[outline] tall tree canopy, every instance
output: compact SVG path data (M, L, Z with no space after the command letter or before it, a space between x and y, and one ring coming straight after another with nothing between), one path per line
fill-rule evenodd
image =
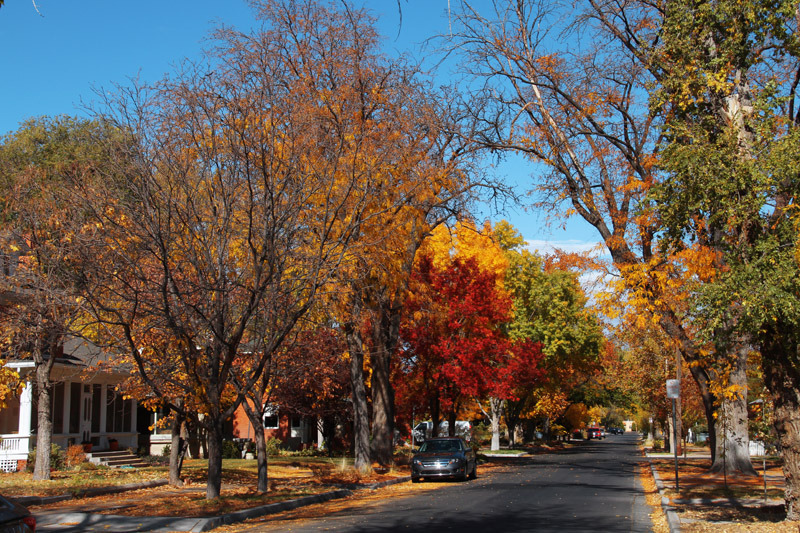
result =
M710 387L719 374L701 352L702 343L697 343L690 323L680 310L671 306L669 279L675 274L674 258L657 247L658 227L646 194L659 178L656 166L662 115L649 112L649 88L660 74L651 65L649 52L660 40L661 4L589 1L577 18L569 15L575 8L569 3L548 4L524 0L511 3L495 3L485 12L465 0L455 14L454 30L448 40L453 50L464 54L464 69L485 81L474 85L468 109L475 130L474 139L492 150L520 152L531 160L538 207L548 210L556 219L578 215L595 228L612 261L611 270L621 275L624 292L645 302L648 310L691 365L691 372L701 391L713 442L718 399ZM746 450L746 424L736 439L718 439L731 450L725 457L741 457L741 469L752 469L747 456L735 451ZM745 398L732 398L739 408L745 408ZM738 376L745 376L745 368L737 368Z
M375 242L363 236L363 226L373 217L403 208L404 198L387 196L392 162L402 160L396 149L407 132L395 125L405 107L397 102L406 79L375 53L375 35L363 13L330 9L313 2L275 2L253 3L265 27L249 34L223 29L216 34L216 46L202 62L184 64L176 74L152 86L124 89L109 103L109 118L130 135L133 152L110 178L121 193L112 198L102 190L85 190L87 203L102 223L108 250L90 273L95 312L113 336L122 339L141 380L176 411L200 413L209 439L209 475L207 498L219 497L222 428L249 390L260 380L267 362L320 294L359 254L354 247L366 248Z
M50 406L52 388L51 373L68 337L78 335L85 324L83 271L93 260L86 251L98 248L97 229L88 211L78 208L74 200L77 189L101 184L110 160L102 144L118 137L113 129L103 122L60 116L30 119L0 141L0 247L3 251L4 271L0 279L3 300L0 304L0 343L4 357L33 359L35 367L38 408L37 452L34 479L50 479L50 447L52 431ZM10 377L3 369L2 380Z
M691 313L708 341L723 347L743 345L742 358L751 344L760 348L767 385L775 403L775 427L780 439L786 477L787 519L800 518L800 296L796 202L800 184L797 164L800 158L800 101L797 92L800 75L800 8L795 1L752 0L745 2L670 2L664 6L661 39L651 58L659 81L651 103L666 116L664 148L661 164L666 178L654 192L659 218L674 247L681 249L687 239L717 251L715 276L695 285Z

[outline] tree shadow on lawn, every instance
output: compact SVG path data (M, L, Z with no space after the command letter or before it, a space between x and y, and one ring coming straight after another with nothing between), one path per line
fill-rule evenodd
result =
M726 505L679 507L675 508L682 520L689 519L713 523L726 522L732 522L743 524L762 522L771 523L780 523L786 520L786 511L783 504L759 505L757 506L740 506Z

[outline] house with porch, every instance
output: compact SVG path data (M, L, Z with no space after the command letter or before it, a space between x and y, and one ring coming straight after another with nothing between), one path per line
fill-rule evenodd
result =
M138 450L142 425L136 418L143 414L134 399L124 399L115 389L128 375L112 365L97 365L100 359L108 360L108 356L86 341L72 338L64 344L63 354L58 357L52 370L51 379L53 383L51 411L53 442L65 449L72 444L83 444L95 451L131 448ZM17 371L24 386L21 395L7 399L7 406L0 411L0 470L8 472L24 468L29 453L36 445L36 433L38 425L38 410L34 362L30 360L7 361L7 365Z

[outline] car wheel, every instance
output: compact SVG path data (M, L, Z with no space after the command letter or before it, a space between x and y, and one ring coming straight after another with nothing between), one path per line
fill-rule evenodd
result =
M473 468L470 474L469 478L474 480L475 479L477 478L477 462L476 462L474 463L473 464Z
M420 477L412 477L412 483L418 483L422 480L421 479Z

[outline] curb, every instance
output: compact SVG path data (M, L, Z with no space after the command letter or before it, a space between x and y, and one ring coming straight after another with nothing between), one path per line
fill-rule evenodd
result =
M248 519L302 507L309 505L346 497L353 495L356 490L375 490L379 488L410 481L411 476L406 476L371 484L356 488L343 489L297 499L260 506L205 519L201 519L203 523L199 522L190 532L198 533L210 530L223 525L244 521Z
M180 531L196 533L208 531L221 526L318 503L344 498L353 495L356 490L375 490L379 488L410 481L410 475L350 489L341 489L291 500L264 505L207 518L177 517L164 517L152 518L124 516L107 514L69 513L38 514L37 519L41 526L64 524L81 524L77 527L91 525L102 526L103 522L115 523L124 529L107 528L111 531Z
M715 499L707 498L694 498L690 499L674 499L674 503L685 505L710 505L730 507L769 506L776 506L785 505L785 500L781 499L771 498L765 501L763 498L751 499L733 500L729 498L719 498Z
M239 522L252 518L298 508L317 503L321 503L332 500L346 497L352 495L353 491L345 489L300 498L261 506L234 512L214 517L199 519L194 527L188 531L195 533L205 532L223 525Z
M669 499L663 495L664 487L663 483L660 478L659 475L652 462L648 461L657 487L662 496L661 500L661 504L666 516L670 532L671 533L680 533L680 520L673 506L669 504Z
M33 496L11 497L23 506L40 505L44 505L68 500L80 497L88 497L119 493L147 488L163 486L168 484L168 479L158 479L153 481L112 486L92 488L87 489L73 493L67 493L59 495L43 497Z

